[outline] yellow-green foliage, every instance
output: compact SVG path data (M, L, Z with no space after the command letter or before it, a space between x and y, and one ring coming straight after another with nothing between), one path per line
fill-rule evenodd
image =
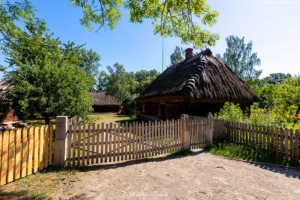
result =
M296 117L295 115L291 116L288 116L288 114L282 115L278 114L277 108L275 107L272 109L267 109L259 108L258 104L257 103L251 106L250 112L251 112L250 116L247 114L243 113L243 112L240 107L239 104L235 104L227 102L226 102L224 106L220 111L218 114L217 112L215 116L217 119L235 121L249 123L261 125L269 125L282 127L287 128L300 129L300 120L299 118L300 116Z

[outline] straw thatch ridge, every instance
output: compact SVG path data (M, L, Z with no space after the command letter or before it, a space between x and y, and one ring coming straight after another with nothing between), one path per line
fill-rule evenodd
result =
M120 105L120 101L119 100L116 96L110 95L106 95L106 91L97 91L91 90L93 91L89 91L89 95L92 97L93 101L93 105Z
M136 99L143 99L151 97L187 94L192 97L200 99L204 98L220 100L241 100L262 101L262 99L250 88L248 84L235 74L229 66L225 63L212 55L212 52L208 49L205 50L173 66L168 68L153 81Z

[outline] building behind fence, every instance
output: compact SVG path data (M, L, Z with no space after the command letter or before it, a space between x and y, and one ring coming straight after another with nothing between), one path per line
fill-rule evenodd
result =
M84 124L78 125L77 117L69 119L63 115L56 118L56 126L55 141L53 145L53 126L46 126L0 132L0 156L1 160L0 167L0 184L2 185L31 174L43 169L51 165L58 167L71 166L76 166L145 158L187 149L192 149L203 148L217 140L226 138L232 142L240 144L252 144L269 152L271 156L284 159L288 161L299 162L299 130L285 129L281 128L220 120L213 119L212 114L207 118L183 115L177 120L158 121L152 122L153 121L139 123L135 122L131 124L126 123L120 124L97 124L90 125Z

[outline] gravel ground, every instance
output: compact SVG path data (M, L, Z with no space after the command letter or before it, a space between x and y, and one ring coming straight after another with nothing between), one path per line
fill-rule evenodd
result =
M59 185L54 197L54 199L181 199L286 199L300 199L300 170L287 169L265 165L255 165L222 158L217 156L211 155L205 151L199 150L187 157L177 156L158 157L147 160L131 161L120 163L113 163L91 167L88 171L75 173L70 175Z

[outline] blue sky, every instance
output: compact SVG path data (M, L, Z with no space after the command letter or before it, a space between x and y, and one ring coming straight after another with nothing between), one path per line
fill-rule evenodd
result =
M219 11L218 23L213 27L207 27L207 29L215 33L219 33L221 37L217 42L216 46L211 47L213 54L222 53L226 50L225 38L230 35L244 36L246 42L253 41L253 52L257 52L262 62L258 69L263 69L262 78L269 74L278 72L296 74L300 73L300 0L295 0L291 1L287 0L210 0L208 2L213 10ZM82 15L81 8L76 8L71 4L69 0L55 0L51 1L41 0L31 0L32 4L38 8L37 17L41 18L47 21L47 27L58 37L64 42L73 41L77 44L86 44L86 49L92 49L101 55L101 65L100 70L106 70L106 65L112 65L117 62L124 65L126 71L138 71L143 69L148 70L155 69L161 72L162 68L162 38L153 34L153 28L150 20L146 20L141 24L130 24L127 10L123 9L124 16L115 30L103 29L96 33L87 30L79 24L78 20ZM182 46L179 38L170 38L164 38L164 67L170 65L170 54L173 52L176 45L186 48L193 45ZM3 55L0 55L0 64L5 65Z

